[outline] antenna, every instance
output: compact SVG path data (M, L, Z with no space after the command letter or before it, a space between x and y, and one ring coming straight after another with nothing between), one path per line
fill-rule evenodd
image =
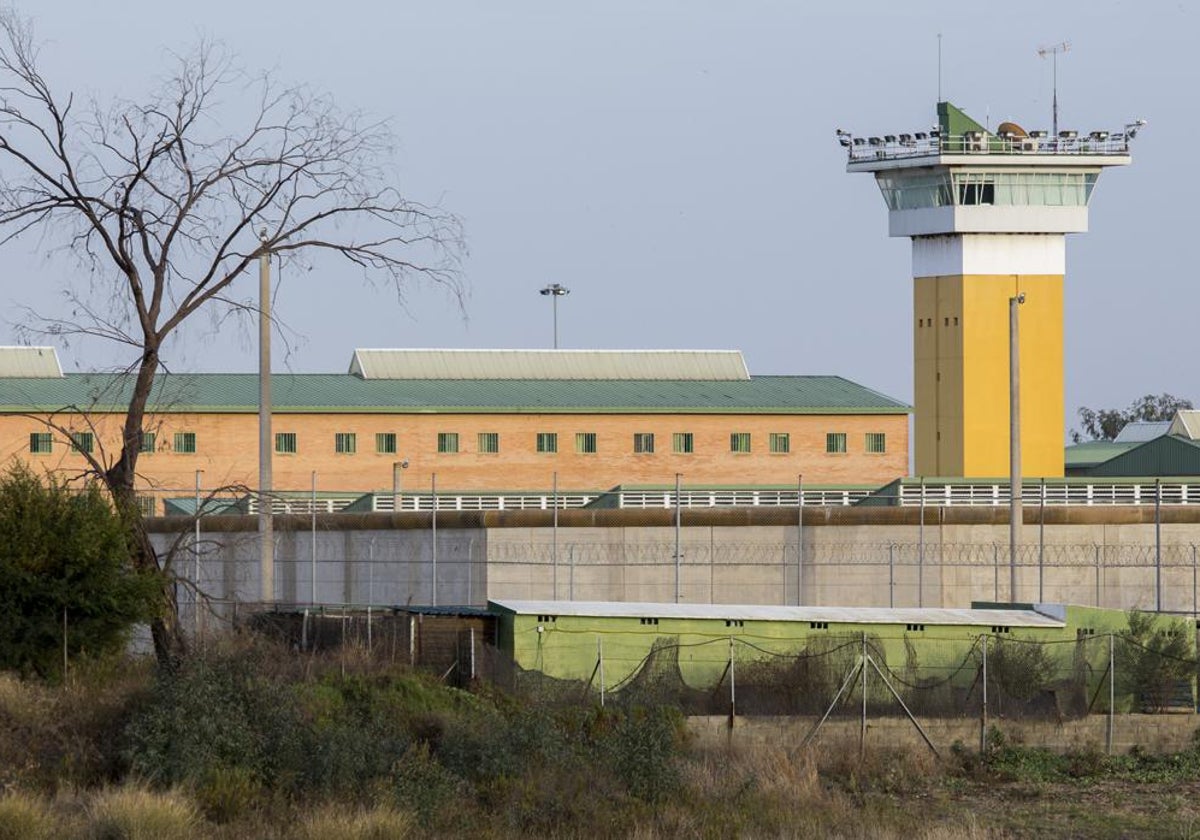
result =
M937 102L942 102L942 33L937 33L937 40L938 44L937 53L938 62L937 66L938 70L937 80L938 84L937 91Z
M1060 53L1069 52L1070 44L1067 40L1050 46L1041 47L1037 50L1038 56L1044 59L1047 55L1052 55L1053 69L1053 93L1052 120L1053 136L1058 137L1058 113L1057 90L1057 58Z

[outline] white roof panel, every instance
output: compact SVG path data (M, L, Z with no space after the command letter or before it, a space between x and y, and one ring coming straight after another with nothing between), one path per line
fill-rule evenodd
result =
M1194 440L1200 439L1200 410L1179 410L1171 422L1168 430L1168 434Z
M0 378L63 378L63 372L54 347L0 346Z
M750 376L741 351L721 350L535 350L415 349L355 349L349 372L364 379L419 380L463 379L468 380L675 380L710 381L748 380Z
M1113 440L1114 443L1136 443L1145 442L1166 435L1171 425L1171 421L1131 421L1124 426Z
M490 605L518 614L592 617L701 619L882 624L911 624L989 626L993 625L1056 628L1065 626L1065 621L1049 614L1066 615L1054 605L1039 605L1039 609L981 609L788 606L611 602L492 600Z

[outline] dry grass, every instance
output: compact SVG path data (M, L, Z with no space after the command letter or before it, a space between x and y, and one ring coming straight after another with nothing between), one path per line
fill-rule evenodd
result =
M415 827L413 814L382 805L367 809L357 809L340 806L325 806L308 815L299 826L299 836L308 840L326 840L333 837L342 840L400 840L411 835Z
M64 835L62 822L56 814L48 801L41 797L19 792L10 792L0 796L0 840L54 840Z
M196 806L189 798L179 791L154 792L139 786L102 789L92 796L86 808L88 820L88 836L94 840L189 840L199 835L201 823Z

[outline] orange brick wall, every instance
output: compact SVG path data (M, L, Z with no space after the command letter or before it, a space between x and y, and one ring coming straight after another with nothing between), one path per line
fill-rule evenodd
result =
M391 490L393 461L406 458L411 465L402 475L405 490L426 490L436 472L439 490L548 490L556 471L561 490L596 490L620 484L673 484L677 472L688 486L793 484L802 473L806 484L851 484L880 485L908 473L908 415L478 415L275 414L272 431L297 433L298 454L275 454L274 483L276 490L309 490L314 469L320 490ZM196 469L204 470L203 487L211 488L229 484L257 485L257 415L249 414L165 415L146 425L157 432L157 452L140 456L138 467L143 487L187 491L194 486ZM57 437L51 455L30 455L29 433L44 430L34 418L0 416L0 452L6 460L17 457L40 468L79 472L84 468L84 458ZM113 414L95 419L98 448L114 458L121 421ZM177 454L169 450L176 431L196 433L197 454ZM334 436L341 431L357 434L357 454L341 455L334 453ZM478 454L477 433L494 431L500 435L499 454ZM538 432L558 433L558 454L541 454L534 450ZM633 454L633 433L650 432L656 436L654 454ZM834 455L825 453L827 432L846 432L848 453ZM458 432L460 453L437 454L438 432ZM375 453L375 433L396 432L397 455ZM672 433L693 432L694 455L672 453ZM753 436L750 455L730 452L730 433L747 431ZM597 454L575 454L576 432L596 433ZM773 432L790 434L790 454L769 454L768 435ZM886 453L865 453L865 434L886 433Z

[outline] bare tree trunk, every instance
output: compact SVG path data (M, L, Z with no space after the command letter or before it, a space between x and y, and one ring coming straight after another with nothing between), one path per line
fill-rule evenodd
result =
M131 562L136 569L163 573L160 607L157 617L151 621L151 631L156 657L161 667L173 669L187 653L187 645L179 619L175 581L170 569L164 568L145 529L135 490L136 467L140 448L142 427L159 362L156 345L148 341L139 365L125 420L120 456L105 473L104 479L116 505L122 511L130 530Z

